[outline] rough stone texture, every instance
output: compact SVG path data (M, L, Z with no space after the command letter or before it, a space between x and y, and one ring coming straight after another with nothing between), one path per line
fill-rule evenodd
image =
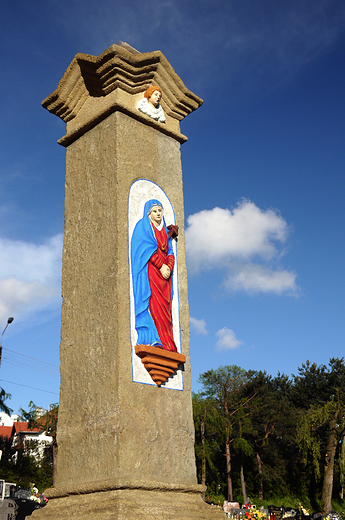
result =
M130 478L155 480L170 483L195 483L192 415L190 401L190 366L188 352L184 379L186 392L170 391L132 382L130 338L128 252L128 195L131 184L139 178L149 178L161 186L167 193L175 209L177 222L184 222L179 144L174 140L120 112L116 112L68 147L67 154L63 280L63 298L61 356L61 392L59 414L59 451L57 485L107 479L119 475ZM188 330L188 310L183 237L182 232L178 245L178 259L180 271L180 297L182 329ZM189 334L183 334L182 352L188 351Z
M176 137L162 133L153 120L144 122L117 108L95 124L95 118L87 132L80 133L78 139L70 140L67 150L65 196L65 226L62 281L61 384L58 429L59 448L56 486L44 493L50 500L47 506L33 514L34 518L49 519L127 519L134 518L171 520L219 518L219 512L204 503L201 496L204 487L197 484L194 450L194 429L192 413L189 346L189 315L185 258L184 217L180 142ZM159 185L165 192L173 205L179 230L178 248L180 317L182 354L186 356L183 392L133 382L131 360L128 247L128 198L130 186L138 179L148 179Z
M43 518L47 520L139 520L220 520L226 518L224 513L214 506L210 506L204 503L199 495L191 492L163 491L157 489L150 491L142 489L122 489L90 494L69 496L55 500L39 511L32 514L34 518Z

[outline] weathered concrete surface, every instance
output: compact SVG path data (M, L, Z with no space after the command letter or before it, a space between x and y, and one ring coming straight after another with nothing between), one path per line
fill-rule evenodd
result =
M155 489L149 491L137 488L107 491L84 495L67 496L53 501L44 508L38 512L42 517L35 512L32 516L36 518L43 518L47 520L68 520L140 520L217 520L226 519L225 514L214 506L210 506L204 503L198 494L180 492L176 490L166 491Z
M63 298L61 352L61 392L59 414L59 449L57 485L108 479L119 475L127 478L156 480L168 483L196 483L193 446L193 427L190 397L190 375L188 323L188 309L183 230L178 243L178 257L180 276L181 329L185 331L182 341L182 351L187 357L184 379L185 392L171 391L132 382L129 303L128 230L128 195L131 184L139 178L149 178L161 186L167 193L175 209L177 222L183 222L182 184L179 146L178 142L120 112L115 112L67 148L64 257L62 294Z
M66 160L65 207L65 226L62 281L61 384L58 430L59 449L56 486L45 493L50 500L47 507L33 514L36 519L127 519L135 517L134 513L145 519L219 518L219 512L204 503L201 497L203 486L197 485L194 449L194 429L192 413L189 347L189 317L185 255L183 193L179 138L161 132L154 120L143 121L117 108L96 123L94 118L91 127L69 142ZM183 392L133 382L131 360L128 249L128 198L130 186L138 179L148 179L159 185L166 193L173 205L180 233L178 242L179 290L182 353L186 356Z

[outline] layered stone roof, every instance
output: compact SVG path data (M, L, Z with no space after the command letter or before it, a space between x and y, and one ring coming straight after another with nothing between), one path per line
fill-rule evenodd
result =
M56 90L42 102L43 107L59 117L68 124L66 136L59 140L60 144L67 145L83 133L116 110L121 110L175 138L183 143L187 138L180 133L179 122L190 113L202 105L202 100L188 89L161 52L139 53L126 44L114 44L97 57L86 54L78 53L69 65ZM162 89L163 93L161 104L168 120L165 125L157 122L137 110L137 105L145 90L152 85L157 85Z

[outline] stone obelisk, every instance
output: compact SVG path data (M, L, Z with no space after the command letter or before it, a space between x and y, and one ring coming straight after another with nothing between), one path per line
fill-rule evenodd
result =
M189 316L185 259L183 191L180 146L187 139L180 131L180 121L202 104L202 99L189 91L161 52L139 53L126 44L113 45L99 56L77 54L66 71L57 88L42 104L48 110L66 122L66 135L58 141L66 147L65 224L62 279L61 384L58 429L58 451L56 486L44 492L50 501L45 508L34 513L35 518L81 520L111 519L172 520L221 518L220 513L202 501L203 486L197 484L194 450L194 430L192 413L189 348ZM179 229L177 249L180 334L181 353L185 358L182 387L177 389L137 382L133 377L131 336L129 237L129 195L131 188L139 180L147 181L165 193L173 208ZM151 85L158 85L164 93L161 104L166 116L166 123L159 122L138 110L137 105L145 90Z

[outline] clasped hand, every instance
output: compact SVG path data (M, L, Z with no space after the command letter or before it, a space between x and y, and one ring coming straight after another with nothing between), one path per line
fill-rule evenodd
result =
M170 275L171 272L169 266L165 264L164 263L160 269L160 271L164 279L165 278L167 280L169 279Z

